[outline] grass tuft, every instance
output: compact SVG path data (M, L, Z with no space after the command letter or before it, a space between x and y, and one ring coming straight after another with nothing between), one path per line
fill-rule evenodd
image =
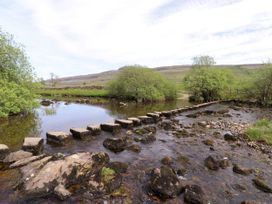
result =
M266 119L263 119L256 121L256 123L252 125L253 126L247 128L245 132L248 137L250 140L259 141L265 141L266 143L271 145L272 143L272 121Z

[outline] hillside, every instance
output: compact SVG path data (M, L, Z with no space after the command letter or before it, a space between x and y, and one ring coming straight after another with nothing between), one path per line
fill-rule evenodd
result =
M118 70L110 70L112 71L107 71L99 73L93 74L75 76L69 77L59 78L57 83L56 88L75 87L80 87L101 86L105 86L105 84L115 76L118 72ZM155 67L154 69L161 73L163 75L168 79L175 82L178 86L181 86L181 82L184 77L188 71L192 67L189 65L175 65L173 66L169 66ZM228 68L232 70L235 74L236 77L243 77L249 73L253 70L261 67L263 65L261 64L244 64L240 65L216 65L217 67L222 68ZM46 80L46 84L50 87L50 82Z

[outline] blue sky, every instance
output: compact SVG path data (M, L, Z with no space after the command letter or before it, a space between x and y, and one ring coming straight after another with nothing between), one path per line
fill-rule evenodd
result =
M68 76L95 73L115 69L128 64L141 64L151 67L180 64L191 64L191 57L198 55L210 55L215 57L217 64L263 63L272 57L272 0L266 0L147 0L43 0L0 0L0 26L3 30L13 34L16 40L24 45L27 53L39 77L48 78L51 71L59 76Z

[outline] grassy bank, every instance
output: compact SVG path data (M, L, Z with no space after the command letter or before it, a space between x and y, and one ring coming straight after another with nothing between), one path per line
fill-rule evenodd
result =
M86 89L74 88L71 88L67 89L40 89L36 90L36 94L38 94L42 96L49 96L53 97L56 96L75 97L108 97L108 94L106 90L102 89Z
M246 130L246 134L250 140L259 141L264 141L268 144L272 144L272 121L270 121L266 119L261 119L263 120L259 120L254 124Z

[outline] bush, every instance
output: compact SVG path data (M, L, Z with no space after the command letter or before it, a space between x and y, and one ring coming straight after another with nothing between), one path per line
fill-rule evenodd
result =
M228 86L231 82L231 74L229 70L212 67L201 67L199 68L193 68L184 79L184 83L185 87L190 93L192 96L189 98L197 99L206 102L214 100L218 100L223 98L224 94L223 92L227 89Z
M272 144L272 122L266 119L261 119L263 120L257 120L255 124L248 128L247 128L245 132L248 138L252 140L259 141L261 140L264 141L269 144Z
M33 69L29 62L21 45L17 44L13 39L11 35L0 30L0 117L6 117L11 114L15 114L24 111L28 111L32 109L36 104L34 100L35 96L33 93L34 86L33 83L34 78Z
M176 87L171 83L162 77L161 74L149 68L136 65L132 66L128 66L121 68L116 78L109 83L108 87L109 95L119 98L126 99L141 101L150 101L167 100L171 100L176 98Z
M252 95L258 100L265 105L272 101L272 64L269 62L265 64L263 68L259 69L255 74L255 78L254 76L253 81L251 88L250 86L250 91L255 94Z

